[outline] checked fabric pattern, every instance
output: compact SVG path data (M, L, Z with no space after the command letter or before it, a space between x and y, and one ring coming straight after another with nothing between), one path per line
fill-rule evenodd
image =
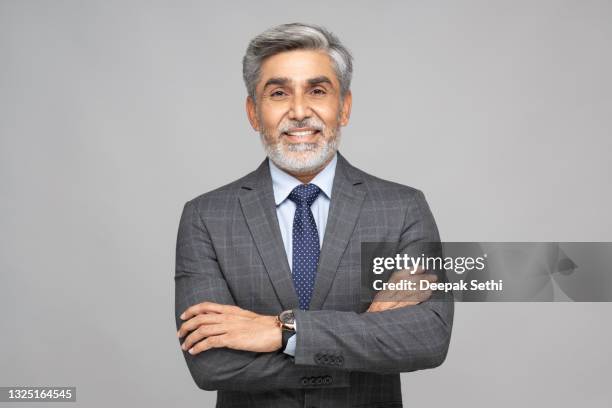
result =
M292 276L295 288L298 296L300 310L308 310L313 292L320 251L319 238L317 227L310 207L319 195L321 191L315 184L301 184L293 189L288 198L296 204L296 207L293 224L292 241L293 252L292 269Z
M275 315L284 310L294 310L299 336L294 359L281 352L263 353L242 352L227 348L215 348L194 356L184 351L184 357L195 384L203 390L218 390L216 407L221 408L288 408L310 406L341 408L369 407L402 408L402 390L399 373L435 367L443 362L447 352L452 328L454 307L452 294L443 292L418 305L394 309L383 313L364 313L366 305L361 300L361 242L395 242L399 253L421 255L419 242L439 242L439 233L424 194L419 190L372 176L353 166L339 153L324 241L321 247L316 274L316 282L308 310L301 310L277 218L275 198L268 160L264 159L257 170L234 182L196 197L185 203L177 234L175 280L175 319L177 331L183 322L179 316L189 306L206 301L237 306L263 314ZM438 282L447 282L445 270L436 271Z

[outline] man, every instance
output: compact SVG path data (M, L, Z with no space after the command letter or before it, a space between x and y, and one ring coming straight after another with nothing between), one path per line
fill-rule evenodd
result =
M354 167L337 151L341 127L348 123L351 109L351 55L335 36L321 27L301 24L286 24L267 30L251 41L243 61L243 73L248 92L246 108L251 127L260 133L268 158L253 172L232 183L186 202L178 230L176 265L176 317L178 332L188 367L199 388L218 391L217 407L402 407L399 373L434 367L443 363L449 347L454 305L445 295L420 298L420 303L404 297L396 302L361 302L360 250L362 242L394 242L401 253L417 242L439 242L438 230L423 194L419 190L375 178ZM437 279L444 279L444 272L437 271Z

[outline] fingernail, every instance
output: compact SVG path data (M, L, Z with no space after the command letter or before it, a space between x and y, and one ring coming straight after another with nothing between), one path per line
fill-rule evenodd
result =
M189 348L189 353L192 354L194 353L194 349L192 347L190 350Z
M181 335L180 337L180 332L181 331L177 332L177 337L179 337L180 339Z
M185 344L183 343L181 346L182 350L185 350L186 348Z
M181 319L185 319L185 313L182 313L180 316Z

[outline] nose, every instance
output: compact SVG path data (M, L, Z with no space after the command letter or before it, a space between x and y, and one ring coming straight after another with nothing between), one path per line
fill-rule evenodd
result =
M299 121L311 116L311 111L307 101L301 94L294 94L292 98L291 103L289 114L289 119Z

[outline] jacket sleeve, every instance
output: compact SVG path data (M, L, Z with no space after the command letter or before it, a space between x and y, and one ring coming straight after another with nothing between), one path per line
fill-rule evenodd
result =
M294 311L299 329L295 357L296 364L315 366L333 366L345 370L384 373L412 371L439 366L446 358L450 340L454 308L452 293L435 292L430 299L417 305L373 313L361 313L329 310L313 311ZM417 190L409 200L403 225L399 247L399 252L412 252L411 247L427 242L439 242L439 234L432 214L422 192ZM446 276L443 270L437 270L438 282L446 282Z
M189 371L198 387L205 390L261 391L275 389L300 388L343 387L349 385L348 373L329 367L304 367L296 366L293 358L281 351L277 353L256 353L216 347L193 356L187 352L183 352ZM179 224L176 249L175 288L175 315L177 331L182 323L179 315L190 306L206 301L231 305L235 303L221 270L208 232L192 200L185 204Z

